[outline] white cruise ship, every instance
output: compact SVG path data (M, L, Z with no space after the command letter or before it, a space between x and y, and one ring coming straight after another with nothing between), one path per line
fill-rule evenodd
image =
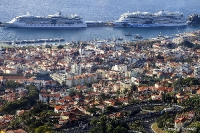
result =
M187 26L187 23L185 18L183 14L178 12L169 12L163 10L156 13L144 12L139 12L139 11L131 13L128 12L121 15L121 17L113 23L114 27L154 27L171 26Z
M19 28L17 27L26 28L47 28L51 29L58 28L83 28L87 27L87 25L84 20L77 15L65 16L61 15L61 12L59 12L54 15L49 15L46 17L37 16L33 16L28 13L26 14L28 15L24 15L16 17L10 21L5 23L5 27L14 27Z

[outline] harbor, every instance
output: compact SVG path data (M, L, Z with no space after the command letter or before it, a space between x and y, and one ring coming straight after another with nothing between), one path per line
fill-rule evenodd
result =
M1 36L3 39L0 40L0 44L1 43L12 45L29 45L56 44L65 44L69 42L78 42L80 41L93 42L97 44L105 44L114 43L112 44L127 42L132 42L154 40L154 41L162 39L172 39L172 38L180 36L181 34L189 31L193 31L197 29L197 27L187 26L188 27L183 27L178 29L173 27L169 30L168 28L119 28L113 28L109 26L101 26L97 27L93 26L93 27L84 28L77 30L37 30L33 29L15 28L1 28L4 29L4 33L8 32L14 32L18 33L16 37L16 35L12 36L10 36L3 38L5 36ZM27 34L27 32L31 32L31 34ZM98 31L99 32L94 32L94 31ZM147 31L149 32L144 32Z
M190 14L197 12L195 11L179 10L175 10L172 8L167 9L163 7L159 6L155 9L146 8L144 9L142 4L140 8L132 10L132 6L127 6L127 4L124 8L118 9L117 6L113 5L112 9L107 12L101 8L100 4L95 7L91 13L86 10L79 10L84 5L79 5L78 10L71 10L70 12L66 9L61 10L53 9L47 11L43 13L39 12L36 10L29 9L30 14L25 10L20 10L20 12L2 12L4 13L0 20L0 42L3 42L11 44L42 44L46 41L38 41L42 38L52 40L52 38L62 38L65 40L62 43L78 41L89 41L94 40L98 37L98 43L103 42L109 42L115 38L114 40L121 41L133 41L149 39L150 38L157 39L158 34L162 33L163 36L168 37L173 35L171 34L177 34L197 30L200 26L182 23L181 19L172 19L175 20L180 20L180 24L185 26L166 26L154 27L154 25L149 25L153 27L145 27L144 23L150 24L154 24L160 20L159 17L163 14L167 14L166 10L173 13L182 18L181 14L182 12L186 19ZM145 16L145 18L150 18L152 12L154 14L154 18L158 18L151 22L150 19L143 21L138 19L137 23L141 23L143 27L138 27L141 25L134 24L136 25L118 27L116 22L126 22L119 16L129 17L127 16L136 14L135 18L136 17ZM26 17L31 16L35 19L29 19L32 21L27 21L27 23L15 23L20 25L18 28L8 28L4 24L9 21L12 24L14 18L21 18L25 15ZM76 14L68 19L67 16L75 13L81 16L79 18ZM70 22L71 28L68 29L68 25L65 24L65 22ZM36 21L40 17L47 21ZM63 12L61 14L53 14L57 11ZM60 18L64 18L64 22L60 22ZM54 22L52 17L57 17ZM119 5L125 5L121 1ZM110 4L105 7L110 9L112 7L108 7ZM50 42L49 44L54 44L54 42ZM36 5L34 8L38 8ZM180 11L180 13L176 12ZM141 14L143 15L136 15ZM79 23L72 23L77 22ZM190 5L190 3L187 4ZM48 40L46 42L48 43Z
M6 27L15 28L36 28L43 29L41 28L50 29L55 29L60 28L58 29L71 28L80 28L93 27L104 26L125 27L162 27L183 26L187 26L187 20L183 14L184 13L175 12L171 12L162 10L160 11L155 13L151 12L138 12L140 11L129 13L131 12L122 13L118 20L112 20L111 22L95 21L85 21L83 18L76 14L72 14L68 16L64 15L62 15L61 11L57 12L56 14L44 16L34 16L29 14L29 13L15 17L11 20L3 23L1 21L0 24L1 24Z

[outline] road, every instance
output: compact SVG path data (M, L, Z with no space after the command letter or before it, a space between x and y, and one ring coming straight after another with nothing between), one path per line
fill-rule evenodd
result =
M154 133L153 132L151 128L151 126L156 120L156 118L162 115L160 112L153 112L150 114L151 113L145 114L140 114L140 113L136 115L131 116L118 120L119 122L123 122L128 123L133 122L137 120L141 120L143 124L143 126L146 132L150 133ZM92 129L92 127L87 126L89 122L88 123L80 124L80 123L73 126L73 128L71 128L63 129L64 132L69 133L85 133L89 132L90 129ZM152 106L167 105L164 103L141 103L139 104L135 104L129 105L125 107L118 109L118 112L123 111L128 111L139 110L144 106ZM94 116L87 119L90 120L94 118L99 118Z
M147 133L153 133L155 132L151 129L151 125L155 122L157 117L150 117L152 118L143 119L142 121L144 129Z

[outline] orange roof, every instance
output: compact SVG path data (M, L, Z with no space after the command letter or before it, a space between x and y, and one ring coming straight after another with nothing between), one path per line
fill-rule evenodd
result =
M54 108L57 110L59 110L63 107L61 106L56 106Z
M78 90L82 89L85 89L86 87L87 86L79 85L75 87L77 88L75 89L80 89Z
M144 91L148 89L148 86L143 86L145 87L138 87L138 91Z
M185 117L181 117L174 120L176 121L174 122L179 123L184 123L187 119Z
M72 100L72 97L68 96L65 96L64 99L70 101Z
M123 117L124 115L120 112L119 111L116 115L116 117Z
M165 91L170 92L174 89L171 87L160 87L156 90L163 91Z
M200 94L200 88L198 91L197 89L197 94Z

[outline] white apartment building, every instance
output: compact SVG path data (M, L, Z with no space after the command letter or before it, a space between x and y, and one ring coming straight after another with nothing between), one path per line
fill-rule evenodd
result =
M195 66L194 69L194 73L193 71L195 78L200 78L200 66Z

